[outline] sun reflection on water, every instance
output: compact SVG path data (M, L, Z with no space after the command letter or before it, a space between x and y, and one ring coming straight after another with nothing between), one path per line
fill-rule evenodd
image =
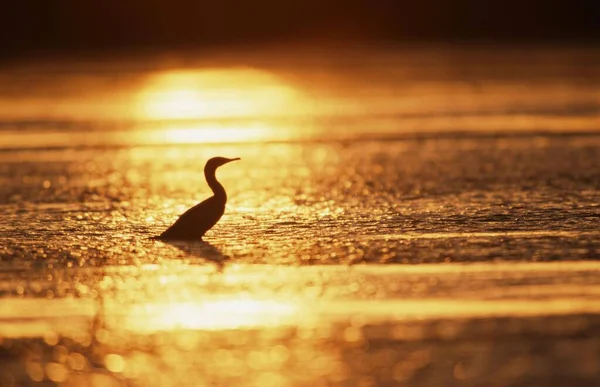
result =
M269 299L264 300L258 299L245 299L233 298L192 302L181 302L166 304L147 304L132 308L126 326L133 331L144 332L172 331L179 329L197 329L216 330L284 325L296 321L299 313L299 308L292 303Z
M289 140L294 132L270 122L269 118L292 115L303 105L300 91L280 77L263 70L248 68L218 68L220 69L176 70L151 75L138 94L135 112L136 117L144 122L158 122L158 128L150 131L143 127L139 132L140 142L151 143L186 144L247 142L271 140Z
M207 144L230 143L241 143L284 140L290 140L297 134L288 132L277 126L267 123L242 123L238 125L232 125L213 123L211 124L183 125L178 125L168 124L158 129L151 131L140 130L138 134L142 143L161 144L161 143L174 144Z
M289 113L300 101L299 91L269 72L250 68L220 68L222 69L176 70L152 75L138 96L137 116L141 119L152 120L209 119L272 116L280 115L282 112Z

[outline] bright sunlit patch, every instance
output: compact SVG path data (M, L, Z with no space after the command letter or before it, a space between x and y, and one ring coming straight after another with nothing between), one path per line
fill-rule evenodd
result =
M278 139L281 135L282 131L278 131L277 128L261 124L249 124L242 126L230 126L220 125L198 126L170 126L149 133L145 132L141 132L147 142L158 143L183 144L229 143L259 141Z
M143 332L166 331L181 329L228 329L263 326L280 326L295 321L298 314L298 309L294 304L273 300L239 299L226 299L200 302L188 302L168 304L149 304L132 309L128 325L130 329Z
M298 104L298 92L273 74L261 70L246 68L182 70L155 74L149 80L138 96L137 118L155 120L204 119L274 116L290 112Z

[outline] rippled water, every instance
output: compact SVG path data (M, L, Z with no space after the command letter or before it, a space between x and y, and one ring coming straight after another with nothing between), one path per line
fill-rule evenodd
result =
M600 137L564 137L556 138L451 139L416 141L362 141L344 144L338 142L223 146L152 147L98 150L46 150L3 153L2 211L5 260L27 267L37 261L63 263L68 256L82 257L78 265L101 265L153 260L180 255L179 250L147 239L165 229L184 210L210 194L202 174L203 161L214 155L242 157L242 161L223 167L218 173L231 198L224 218L205 238L224 254L244 263L408 263L513 260L517 261L595 259L600 255L598 232L600 164Z
M520 50L415 50L324 53L289 56L202 57L191 53L170 57L7 64L0 79L0 385L121 386L239 385L258 386L349 385L533 385L592 385L600 376L598 342L600 228L600 77L597 50L535 49L525 58ZM242 157L217 172L230 197L224 218L201 242L165 243L148 239L164 230L185 210L210 194L202 173L204 161L214 156Z

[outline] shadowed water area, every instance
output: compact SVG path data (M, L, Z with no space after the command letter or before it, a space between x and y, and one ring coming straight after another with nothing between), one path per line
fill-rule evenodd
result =
M272 386L594 385L600 376L599 312L600 276L600 55L596 49L372 49L236 55L184 53L97 60L88 59L6 63L0 75L0 386L186 386L219 385ZM217 175L229 195L225 216L200 242L165 242L148 239L163 232L182 212L211 195L203 174L204 162L215 155L242 159L219 169Z

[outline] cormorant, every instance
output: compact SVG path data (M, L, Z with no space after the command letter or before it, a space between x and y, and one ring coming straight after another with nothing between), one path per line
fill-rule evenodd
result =
M222 157L215 157L208 160L204 169L205 178L214 195L189 209L178 218L176 222L155 239L172 240L201 240L205 233L215 225L220 219L224 213L227 197L224 187L217 180L215 174L217 168L225 164L234 161L241 159L237 158L230 159Z

